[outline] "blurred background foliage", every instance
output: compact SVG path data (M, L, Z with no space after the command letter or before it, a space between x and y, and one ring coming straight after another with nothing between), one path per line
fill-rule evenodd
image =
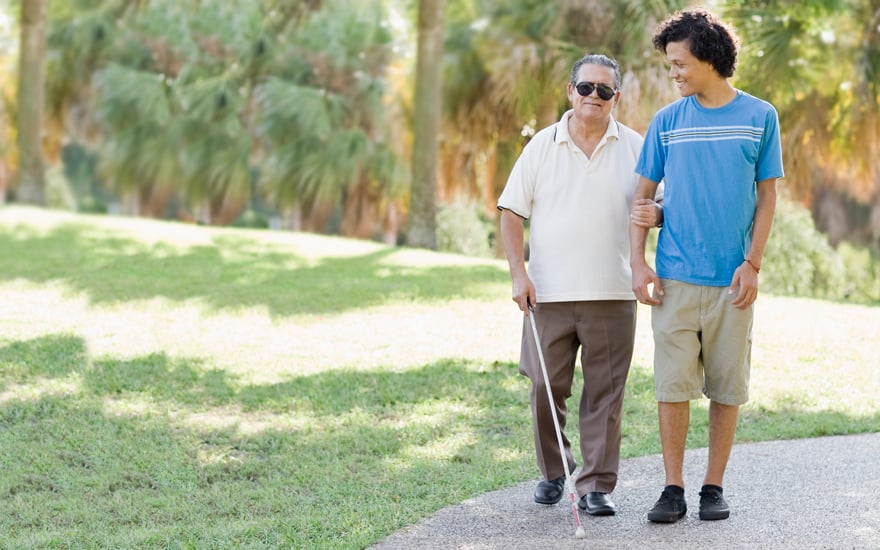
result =
M39 0L47 2L45 106L43 148L47 166L46 193L48 205L82 211L158 217L199 223L311 231L404 244L409 198L418 0ZM880 168L875 161L880 149L880 0L732 0L701 3L719 13L737 29L742 48L733 85L773 102L780 114L787 178L767 255L764 288L773 292L872 302L880 301ZM658 22L689 2L629 0L446 0L444 32L442 111L436 196L438 249L474 255L499 255L495 201L520 150L535 131L554 122L568 106L564 90L572 62L586 52L604 52L619 59L625 74L617 119L643 132L657 109L676 98L663 57L651 48L650 37ZM16 81L20 69L16 52L23 0L0 0L0 197L16 201Z

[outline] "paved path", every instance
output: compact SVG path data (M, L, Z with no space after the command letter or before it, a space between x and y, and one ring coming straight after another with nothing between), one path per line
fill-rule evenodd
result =
M674 525L651 524L644 516L662 491L662 458L658 455L625 460L621 464L619 485L612 496L619 509L617 516L600 518L580 515L588 538L576 539L567 494L556 506L544 506L532 503L535 480L483 495L440 511L416 525L400 531L371 548L377 550L451 549L470 550L662 548L666 549L880 549L880 433L734 445L725 480L725 496L732 508L730 519L712 522L698 520L699 489L707 458L707 449L687 450L685 464L686 497L690 508L686 517Z

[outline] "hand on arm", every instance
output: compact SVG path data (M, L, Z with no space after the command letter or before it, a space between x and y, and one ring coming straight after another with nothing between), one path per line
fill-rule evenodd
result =
M663 219L663 212L662 205L649 198L634 199L631 211L631 222L640 227L648 229L662 225Z
M648 265L645 259L645 247L648 228L656 225L656 221L647 226L632 219L630 226L630 236L631 252L630 261L632 272L632 288L639 302L649 305L658 305L660 301L651 295L649 285L653 284L659 295L663 295L663 290L655 271ZM655 210L651 204L656 204L653 200L658 184L642 176L634 195L633 210L634 215L637 208L643 208L647 210ZM650 214L645 214L645 218L650 218Z
M776 178L757 182L757 201L752 230L751 246L742 264L736 269L728 293L737 293L731 304L738 309L746 309L756 301L758 294L758 273L763 257L765 247L769 239L776 205Z
M501 209L501 231L502 243L507 257L513 285L512 298L519 308L525 315L529 315L528 304L536 304L536 290L527 273L524 258L524 238L523 219L508 209Z

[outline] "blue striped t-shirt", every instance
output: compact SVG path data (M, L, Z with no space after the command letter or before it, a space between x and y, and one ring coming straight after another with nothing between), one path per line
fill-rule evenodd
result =
M664 205L664 224L659 235L656 265L657 276L699 285L726 286L731 283L734 272L748 253L756 204L756 182L783 176L780 136L777 113L769 103L738 90L735 99L722 107L712 109L701 106L694 96L684 97L660 110L650 124L636 168L638 174L655 182L665 180Z

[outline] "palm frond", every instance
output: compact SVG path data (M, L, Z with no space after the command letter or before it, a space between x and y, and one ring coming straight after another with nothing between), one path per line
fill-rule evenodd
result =
M153 121L160 126L169 121L172 109L168 99L169 93L168 85L162 76L151 72L140 71L116 64L112 64L94 74L94 82L98 95L97 99L98 103L97 115L99 120L113 128L126 128L145 120Z
M295 139L298 133L309 133L325 140L329 136L333 128L340 125L343 109L341 98L322 89L289 82L276 78L272 78L256 90L256 97L260 112L257 128L260 134L271 142L283 142L290 139Z

